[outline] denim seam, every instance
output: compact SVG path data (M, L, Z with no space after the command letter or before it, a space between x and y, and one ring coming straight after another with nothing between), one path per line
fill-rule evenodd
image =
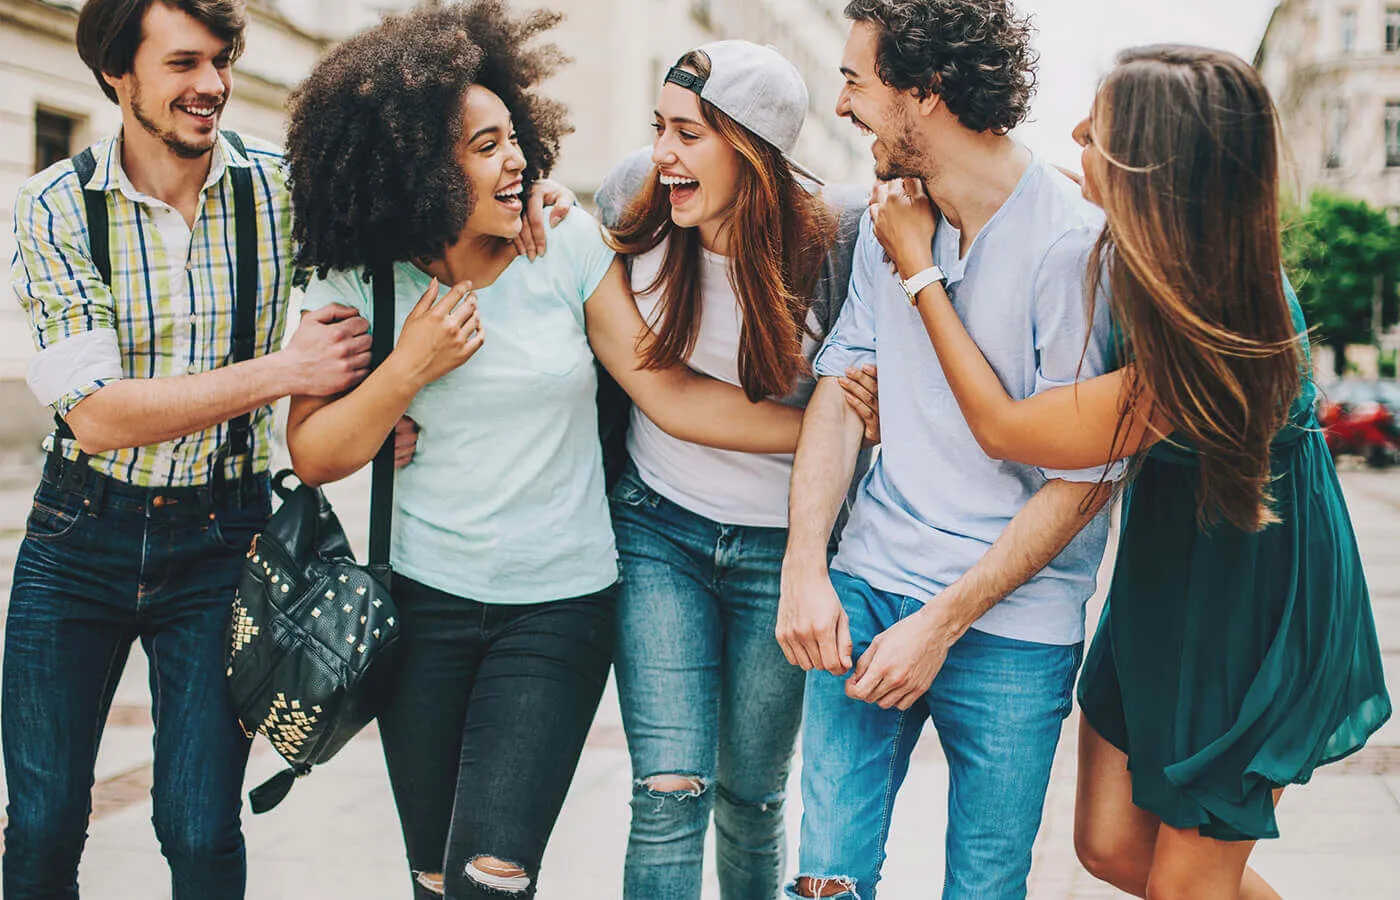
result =
M147 593L146 572L146 566L148 559L150 529L148 515L143 522L143 532L140 563L138 569L138 577L136 597L136 610L139 617Z
M158 745L162 720L163 692L163 679L160 674L162 670L157 649L157 642L158 634L152 638L147 650L152 677L152 697L153 747ZM163 789L166 779L160 779L153 787L153 799L157 796L154 792Z
M120 654L120 648L118 644L113 650L108 662L99 697L103 698L107 697L109 689L112 685L116 660ZM100 707L96 714L94 723L95 727L94 735L104 729L105 717ZM92 763L95 765L100 740L94 742Z
M881 814L881 826L879 840L880 853L883 854L889 831L892 814L894 770L897 764L899 748L902 740L903 733L908 721L908 711L901 711L890 753L886 776L886 782ZM897 616L897 621L902 621L906 610L912 601L907 597L902 597Z

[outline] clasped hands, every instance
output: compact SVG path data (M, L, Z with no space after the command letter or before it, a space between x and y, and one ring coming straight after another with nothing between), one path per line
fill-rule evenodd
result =
M776 637L788 662L807 670L821 669L838 676L848 674L845 690L849 697L888 709L908 710L927 693L960 632L943 614L943 606L936 600L877 635L853 663L853 647L847 615L824 567L800 572L799 566L784 564Z

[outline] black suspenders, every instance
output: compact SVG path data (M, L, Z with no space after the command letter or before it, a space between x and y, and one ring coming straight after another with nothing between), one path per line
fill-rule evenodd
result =
M229 166L233 189L236 260L235 316L231 363L253 358L258 295L258 245L257 218L250 168ZM107 192L87 189L97 167L94 156L90 147L73 157L72 162L81 184L89 235L89 246L92 259L104 283L111 287L112 281L107 203ZM245 414L231 420L228 446L220 448L214 479L222 478L222 460L229 454L251 454L251 415ZM61 441L74 439L73 432L60 416L55 414L56 431L54 453L61 458ZM241 154L246 155L246 148L240 136L233 131L223 131L222 136ZM79 469L86 468L87 456L80 451ZM251 455L245 460L244 471L251 472L252 460Z

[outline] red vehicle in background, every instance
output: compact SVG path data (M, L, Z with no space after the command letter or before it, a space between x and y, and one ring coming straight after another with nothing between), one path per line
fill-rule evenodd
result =
M1400 461L1400 382L1345 379L1318 393L1318 418L1325 431L1326 442L1334 457L1343 454L1359 454L1373 467L1382 468Z

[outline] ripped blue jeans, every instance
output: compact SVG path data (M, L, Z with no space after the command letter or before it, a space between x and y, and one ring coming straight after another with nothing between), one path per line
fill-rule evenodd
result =
M704 843L711 814L715 820L718 876L723 900L773 900L781 891L785 864L784 791L801 716L804 673L787 663L774 637L786 529L723 525L680 507L651 490L630 467L611 494L611 504L622 573L616 674L635 781L623 893L628 900L697 900L701 895ZM670 774L687 778L680 790L655 790L649 781Z

